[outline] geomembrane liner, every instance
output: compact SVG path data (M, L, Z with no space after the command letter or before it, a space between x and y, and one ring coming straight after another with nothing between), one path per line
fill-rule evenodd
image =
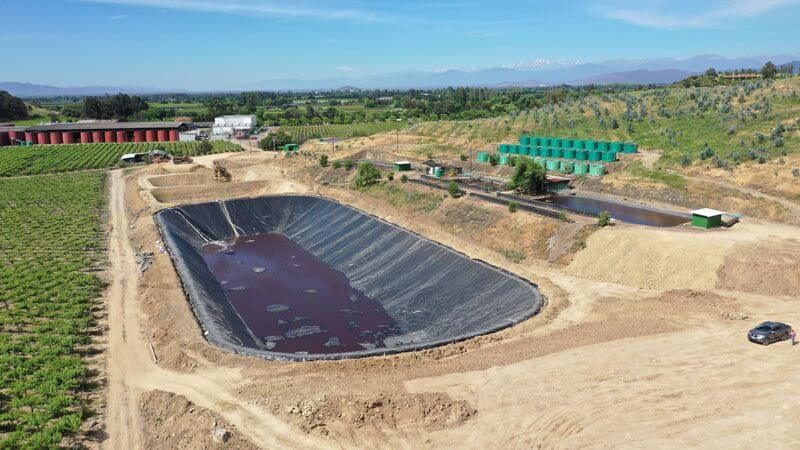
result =
M351 207L323 198L312 196L271 196L174 207L156 213L156 222L180 276L191 307L210 343L237 353L281 360L341 359L394 353L428 348L496 331L520 322L538 313L544 301L536 285L519 277ZM353 299L353 306L330 305L326 299ZM330 314L349 315L340 327ZM255 245L274 245L267 248L260 256ZM327 282L312 285L320 276ZM365 312L375 315L368 324ZM317 301L320 311L310 309ZM218 279L216 274L235 280ZM362 309L369 305L375 313ZM267 281L258 277L277 277Z

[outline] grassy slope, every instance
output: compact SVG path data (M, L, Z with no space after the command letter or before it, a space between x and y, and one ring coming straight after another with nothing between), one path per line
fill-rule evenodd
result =
M710 145L720 157L731 159L735 152L745 158L751 149L763 149L768 157L779 156L781 152L796 153L800 147L800 134L797 130L797 122L800 117L800 77L769 82L763 82L706 88L679 88L671 87L620 94L593 96L584 99L522 112L515 116L471 121L452 121L423 123L410 128L409 133L442 138L466 139L478 145L492 145L502 142L515 142L523 132L541 135L628 141L638 142L642 148L656 150L662 153L659 166L678 166L684 154L689 154L695 161L706 145ZM784 147L775 147L769 133L780 123L792 128L784 134ZM628 103L636 116L631 122L634 131L629 132L625 119ZM611 118L616 118L620 128L610 129ZM766 142L757 142L757 132L766 136ZM600 110L600 118L595 115L595 106ZM640 118L643 105L647 112ZM601 118L607 123L604 128L600 123ZM744 102L739 101L743 94Z

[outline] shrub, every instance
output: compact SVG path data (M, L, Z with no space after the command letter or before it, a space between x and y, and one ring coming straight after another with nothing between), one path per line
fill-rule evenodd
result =
M714 149L709 146L705 146L707 147L701 152L700 157L703 161L709 158L714 157L716 153L715 153Z
M408 180L409 179L407 175L403 174L400 178L400 180L402 183L406 183Z
M461 154L460 156L460 160L462 161L466 161L468 160L468 156L464 154Z
M509 202L508 207L509 212L511 213L515 213L517 210L518 205L517 203L512 201L513 202Z
M603 211L599 214L598 219L598 224L600 227L604 227L610 225L611 223L611 216L609 212L607 211Z
M213 153L214 149L212 144L209 141L205 140L198 145L198 154L201 155L209 154Z
M565 222L569 221L568 220L568 217L565 211L560 211L558 215L558 220Z
M341 161L337 160L338 161L334 161L332 166L334 169L338 169L342 167L342 165Z
M682 166L686 167L690 165L691 165L692 161L690 156L688 155L690 154L684 154L681 162Z
M354 181L355 187L364 187L372 185L381 179L381 175L377 168L371 163L365 163L360 165L358 169L358 173Z
M457 198L461 195L461 191L459 186L457 182L453 181L452 180L449 184L447 189L449 194L452 198Z
M797 177L796 178L800 177L800 169L796 168L793 168L791 174L792 172L793 177Z
M546 182L546 171L532 160L525 158L520 158L517 162L509 187L516 190L527 193L541 192L545 190Z
M348 158L344 160L344 166L346 170L351 170L354 166L354 164L351 159ZM374 166L373 167L374 169Z
M328 165L328 156L323 154L319 158L319 163L321 167L327 167Z
M393 181L394 179L394 172L390 172L387 174L387 178L389 181Z

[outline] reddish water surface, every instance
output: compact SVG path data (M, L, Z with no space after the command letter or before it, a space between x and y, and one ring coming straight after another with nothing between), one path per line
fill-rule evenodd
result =
M330 267L283 235L270 233L241 237L228 245L208 244L203 247L203 257L237 311L255 335L262 339L273 351L292 353L335 353L385 347L383 340L389 336L400 334L401 330L378 302L370 299L352 287L344 274Z

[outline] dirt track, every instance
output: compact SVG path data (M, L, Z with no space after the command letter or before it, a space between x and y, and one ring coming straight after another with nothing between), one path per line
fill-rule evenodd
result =
M654 229L620 226L593 235L569 267L529 258L518 265L469 239L449 233L424 214L409 212L350 191L321 186L305 187L303 161L255 159L252 155L238 155L230 161L249 161L233 170L235 179L267 183L252 194L317 190L540 283L550 302L542 315L502 332L427 351L364 360L311 363L278 363L228 354L204 342L167 255L158 251L151 215L160 205L139 182L151 169L125 177L117 170L111 176L111 243L112 283L108 291L110 338L107 448L166 448L175 445L174 433L186 447L211 448L212 419L234 433L234 442L267 448L288 447L476 448L495 447L749 447L755 441L776 448L800 440L800 418L794 409L800 402L800 379L796 375L797 350L784 343L765 348L746 343L743 333L755 322L776 317L796 324L800 319L800 304L796 296L728 290L742 263L728 256L745 248L766 262L776 253L762 242L800 237L800 228L759 223L706 233L683 230L659 230L655 241L646 238ZM140 277L133 257L138 248L156 253L153 265ZM195 201L239 195L235 189L199 188ZM762 268L759 273L765 287L773 280L789 279L794 266L787 263L779 277ZM701 254L696 265L675 265L693 251ZM695 280L695 291L668 290L685 280ZM172 425L156 432L144 427L165 421ZM624 249L618 256L604 257L610 248ZM630 260L650 256L635 265Z

